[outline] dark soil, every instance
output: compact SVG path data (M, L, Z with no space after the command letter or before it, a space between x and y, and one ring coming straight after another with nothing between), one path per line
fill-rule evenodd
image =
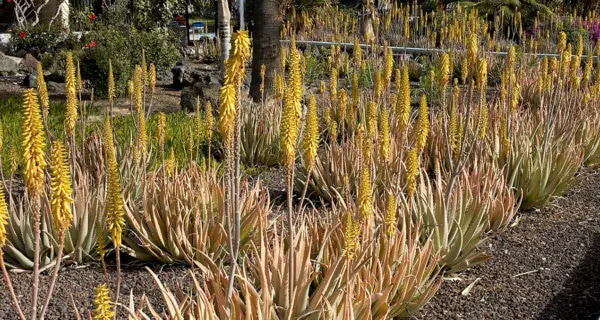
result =
M101 284L106 283L102 269L99 265L92 265L84 268L68 267L60 271L54 294L46 315L46 319L76 319L74 305L83 318L88 319L88 313L93 311L94 288ZM119 302L125 306L129 305L130 294L132 294L137 305L144 293L157 312L161 312L164 304L160 290L151 275L143 266L138 264L134 266L122 266L122 284ZM183 266L165 266L151 265L149 266L164 284L174 290L179 284L185 292L190 289L192 284L190 269ZM32 277L31 273L11 274L12 282L24 313L28 315L30 311ZM5 320L19 319L13 308L11 299L8 292L5 288L3 281L0 281L1 288L0 293L0 319ZM49 278L48 272L40 277L40 292L38 296L38 312L45 300L48 287ZM115 280L115 269L114 262L109 262L108 273L109 278L108 283L111 293L114 289ZM121 306L118 310L119 319L127 319L126 309ZM202 280L198 275L197 279Z
M561 319L569 320L599 319L600 315L600 172L588 172L581 173L579 184L570 190L560 199L540 210L520 214L518 224L492 237L487 243L491 259L482 265L455 276L444 279L440 290L415 318L420 319ZM461 294L473 281L477 281L467 295Z

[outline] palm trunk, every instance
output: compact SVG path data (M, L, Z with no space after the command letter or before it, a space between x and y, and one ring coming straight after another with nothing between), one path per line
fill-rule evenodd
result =
M260 72L263 64L266 68L264 79L264 85L265 95L268 96L273 93L273 83L275 76L279 71L280 39L281 22L279 18L279 1L275 0L259 0L256 6L253 10L253 19L256 23L253 35L252 79L251 80L250 94L256 103L262 99L260 90L261 80Z
M230 23L231 15L229 10L229 6L227 0L220 0L218 6L218 23L220 47L221 52L220 55L220 66L222 75L224 78L225 68L225 62L229 56L230 46L231 48L230 39Z

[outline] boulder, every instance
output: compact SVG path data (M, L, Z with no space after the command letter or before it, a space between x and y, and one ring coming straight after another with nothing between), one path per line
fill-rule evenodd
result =
M37 66L38 60L32 55L28 53L29 54L26 54L22 61L20 68L20 70L28 74L33 74L37 73Z
M176 88L180 88L184 87L184 78L186 67L183 65L178 63L178 65L177 65L171 69L171 70L173 77L173 86Z
M196 108L196 98L199 97L202 106L206 101L210 101L213 106L217 105L219 94L220 84L216 83L212 84L206 84L200 81L193 84L192 86L186 87L181 91L181 96L180 105L182 110L186 110L190 112L194 112Z
M65 87L64 83L58 83L53 81L49 81L45 84L47 85L47 90L50 92L63 92L65 91Z
M5 53L0 52L0 72L1 74L12 75L17 74L22 60L21 58L9 56L4 54Z

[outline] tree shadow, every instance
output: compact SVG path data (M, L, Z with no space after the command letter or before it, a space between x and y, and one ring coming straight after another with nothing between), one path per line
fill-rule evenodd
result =
M590 247L583 260L573 271L570 278L566 282L563 290L557 293L552 300L548 303L543 311L537 317L538 320L561 319L575 320L592 319L596 320L600 319L600 233L596 233L593 237L592 245Z

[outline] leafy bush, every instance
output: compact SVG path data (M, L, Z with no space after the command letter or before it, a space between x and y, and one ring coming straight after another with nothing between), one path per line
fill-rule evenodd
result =
M178 51L177 46L179 39L174 31L159 29L148 31L138 31L134 29L127 32L115 27L109 26L85 34L82 41L89 46L84 51L83 60L81 66L82 77L91 82L96 94L106 95L109 60L111 60L115 82L115 91L117 95L123 95L126 91L127 82L130 78L133 66L141 61L141 49L145 50L147 64L154 63L158 72L170 69L175 63L178 58Z
M76 47L77 41L77 36L56 25L50 26L43 24L39 24L34 26L28 26L24 28L14 28L11 35L11 45L14 51L24 51L38 57L43 53L48 52L54 52L61 48L68 48L70 49Z

